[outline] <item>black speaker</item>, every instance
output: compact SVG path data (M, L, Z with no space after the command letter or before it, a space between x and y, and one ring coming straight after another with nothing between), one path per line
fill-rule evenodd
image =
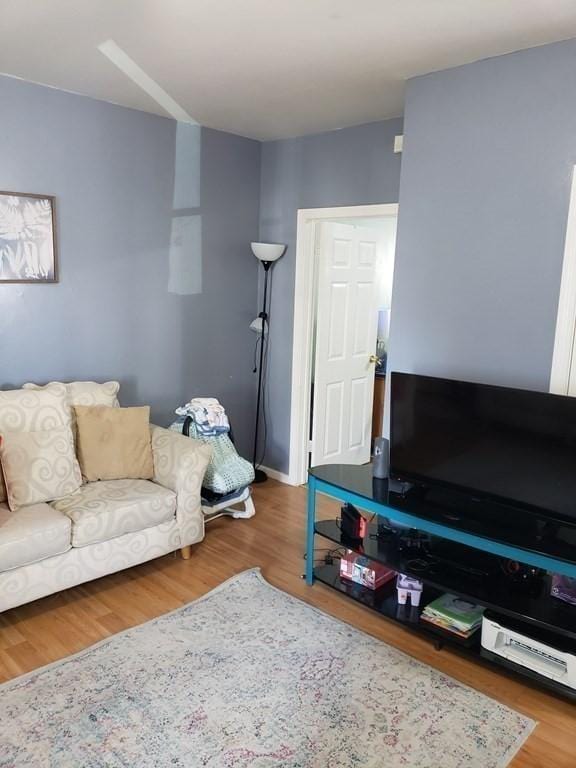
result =
M374 441L373 464L373 477L380 479L384 479L388 477L389 471L389 440L383 437L376 437Z

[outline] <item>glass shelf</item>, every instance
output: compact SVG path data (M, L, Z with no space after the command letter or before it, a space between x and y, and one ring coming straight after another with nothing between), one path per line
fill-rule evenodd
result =
M479 654L480 642L480 631L476 632L469 638L463 638L428 623L421 622L420 616L424 607L442 594L442 591L426 586L422 594L420 607L413 607L409 604L403 605L398 605L395 581L390 582L375 591L341 578L338 564L316 566L314 572L315 578L383 616L396 622L424 636L438 644L446 644L468 650L475 649Z
M339 493L354 495L354 503L361 507L363 499L367 502L366 509L395 520L394 513L400 513L396 519L402 521L402 515L419 518L424 528L430 523L429 529L437 533L438 525L446 530L446 537L470 542L472 536L483 549L503 552L501 548L515 548L518 561L529 562L543 558L556 560L559 573L563 563L569 564L568 570L571 574L576 564L576 521L557 518L540 511L521 508L494 501L476 499L468 494L446 488L416 487L403 494L390 490L388 480L373 478L371 464L361 465L330 465L311 468L308 473L319 482L318 492L330 494L328 485L333 487L337 498ZM526 557L529 553L535 557Z
M355 551L394 570L416 577L438 592L436 596L445 592L459 595L496 611L576 640L576 608L549 595L550 584L547 577L541 581L539 589L528 591L525 585L516 585L502 570L503 558L433 536L427 536L428 545L419 549L406 547L396 535L378 536L378 522L371 522L368 527L368 534L359 545L352 545L343 538L337 520L316 521L315 532L341 547Z

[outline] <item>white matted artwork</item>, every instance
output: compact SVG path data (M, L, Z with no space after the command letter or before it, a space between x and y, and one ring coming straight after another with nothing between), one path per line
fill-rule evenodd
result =
M10 283L17 282L34 283L57 282L57 269L54 197L50 196L24 193L0 192L0 283Z

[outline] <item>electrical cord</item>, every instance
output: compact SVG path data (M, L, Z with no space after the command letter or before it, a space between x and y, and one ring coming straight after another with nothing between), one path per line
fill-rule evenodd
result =
M252 373L257 373L258 367L258 351L259 345L261 342L261 335L258 335L256 339L256 340L254 348L254 357L253 361L254 365Z
M383 537L381 533L369 533L370 540L383 540L391 545L395 541L399 551L402 556L404 569L415 576L419 576L438 567L449 566L476 578L484 576L483 572L474 567L468 566L440 557L433 553L432 541L428 537L422 538L416 537L411 539L405 529L399 530L387 521L383 524L388 525L387 534ZM530 583L538 577L539 573L530 573L522 578ZM420 556L413 552L413 556L402 549L413 549L414 546L419 550ZM317 551L327 551L330 557L339 549L321 549ZM338 529L341 530L341 519L335 517L334 521ZM509 576L509 570L506 570L507 563L501 562L500 567ZM371 523L378 514L374 513L368 522ZM341 546L340 551L346 551Z
M328 565L332 565L334 561L342 558L346 552L346 548L340 547L335 548L314 548L314 565L321 564ZM307 560L307 553L304 553L304 560ZM322 555L317 555L317 553L321 553L326 553Z

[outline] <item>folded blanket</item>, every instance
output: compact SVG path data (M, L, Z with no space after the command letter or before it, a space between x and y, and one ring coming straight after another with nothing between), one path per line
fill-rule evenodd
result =
M185 405L176 409L176 414L180 416L191 416L195 424L199 434L206 437L215 436L229 432L230 428L229 422L223 407L216 398L205 398L199 397L193 399Z
M254 481L254 469L250 463L238 455L237 451L227 434L223 434L215 436L206 436L200 433L193 421L190 425L190 436L210 445L213 452L202 483L203 498L207 495L206 490L218 495L229 494L244 488ZM181 417L170 426L171 430L181 433L185 417Z

